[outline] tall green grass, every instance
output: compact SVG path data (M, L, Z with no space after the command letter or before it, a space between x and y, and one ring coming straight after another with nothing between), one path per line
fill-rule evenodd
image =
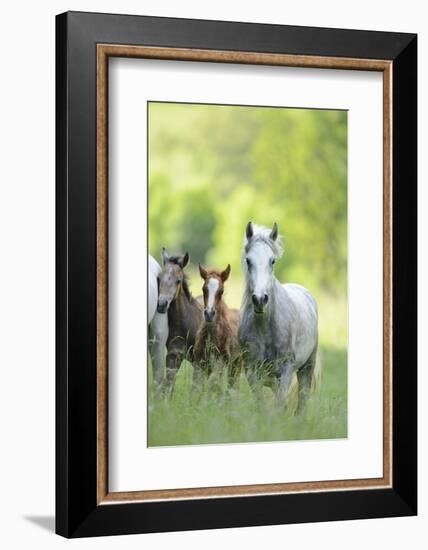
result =
M322 364L321 386L310 398L304 412L298 415L285 411L275 400L271 390L264 388L264 400L257 400L243 374L235 388L228 390L225 373L214 371L210 378L206 378L201 389L192 389L192 365L184 360L177 375L173 396L169 399L161 398L153 393L151 381L151 371L149 367L149 411L148 446L163 446L301 440L344 438L347 434L347 310L345 301L325 296L318 300L320 315L320 355Z

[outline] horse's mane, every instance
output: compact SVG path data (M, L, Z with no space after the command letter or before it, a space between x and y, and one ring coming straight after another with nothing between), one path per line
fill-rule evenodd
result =
M255 243L260 242L269 246L276 258L280 258L283 253L282 237L279 234L275 241L270 238L270 236L272 229L264 226L257 225L253 223L252 226L253 231L253 235L249 241L244 234L244 240L243 245L245 254Z
M193 301L193 297L189 288L188 283L188 278L186 274L183 274L182 287L185 294L189 301Z
M167 258L168 263L169 262L178 265L181 267L181 263L180 262L182 258L182 256L180 255L172 255Z

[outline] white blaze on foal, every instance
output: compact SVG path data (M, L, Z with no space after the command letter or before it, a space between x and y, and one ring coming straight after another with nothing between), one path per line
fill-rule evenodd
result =
M219 287L219 283L218 279L214 278L210 278L208 282L208 303L207 305L208 309L212 309L214 305L215 299L216 294Z

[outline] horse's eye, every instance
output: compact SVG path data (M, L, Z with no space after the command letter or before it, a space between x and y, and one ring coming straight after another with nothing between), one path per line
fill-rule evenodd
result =
M272 265L275 264L276 259L274 258L272 258L271 263Z
M177 285L181 283L181 279L177 279L176 284L177 282Z
M246 261L248 269L252 268L251 267L251 262L249 258L246 258Z
M223 288L222 290L221 288L218 292L219 296L222 296L224 292Z

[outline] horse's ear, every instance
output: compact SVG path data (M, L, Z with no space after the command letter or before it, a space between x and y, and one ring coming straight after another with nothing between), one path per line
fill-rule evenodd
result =
M250 221L249 221L246 227L246 237L248 241L252 238L254 233L253 230L252 222Z
M230 274L231 268L230 264L229 263L227 267L221 274L221 278L224 283L228 278Z
M273 228L270 234L270 239L274 241L276 241L276 240L278 236L278 227L276 222L274 222Z
M200 264L198 264L200 275L202 279L206 280L207 276L207 270Z
M184 269L188 263L189 259L189 254L187 251L182 258L181 257L180 264L182 269Z
M166 264L169 259L169 256L165 247L163 247L162 250L162 257L164 265Z

